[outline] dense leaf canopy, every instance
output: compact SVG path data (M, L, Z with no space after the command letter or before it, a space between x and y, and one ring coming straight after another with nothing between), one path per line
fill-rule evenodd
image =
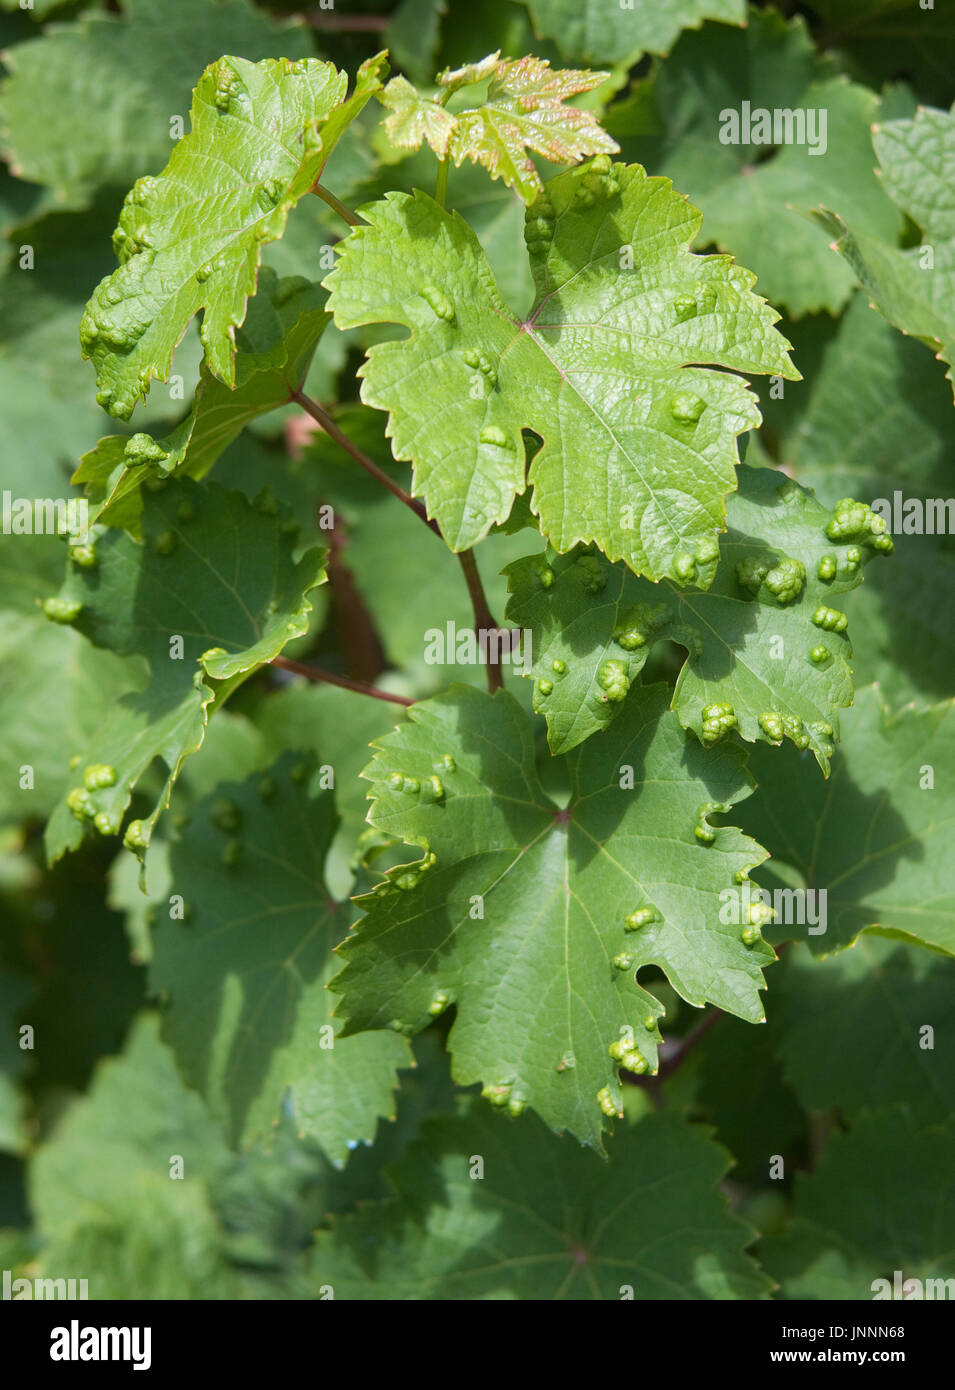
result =
M860 1300L878 1325L884 1300L946 1298L951 1291L955 928L953 354L955 339L955 25L950 7L903 0L369 0L290 16L281 0L0 0L0 1242L3 1282L88 1277L91 1300Z

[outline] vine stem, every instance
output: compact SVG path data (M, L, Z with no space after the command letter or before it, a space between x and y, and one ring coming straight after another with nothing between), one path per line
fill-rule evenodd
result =
M316 181L310 191L317 196L337 213L351 226L362 226L361 220L327 188L323 186L320 182Z
M435 202L443 209L445 205L449 171L449 159L446 157L439 161L434 197Z
M483 629L487 632L496 629L497 625L490 611L477 567L473 548L457 553L468 588L477 629ZM486 668L488 689L491 694L502 687L503 683L500 661L496 655L492 659L489 657Z
M440 539L444 539L436 521L428 518L424 506L391 478L343 432L323 407L299 390L292 390L290 399L296 401L349 456L395 496L427 525ZM477 567L473 549L456 553L464 575L472 605L476 628L488 631L498 628L490 610ZM503 686L503 681L499 659L495 657L486 663L487 690L492 694Z
M367 683L334 674L321 668L313 667L289 658L278 656L273 658L270 664L276 667L302 676L315 683L326 683L389 702L409 707L415 703L412 699L385 691Z
M412 497L391 478L342 431L323 407L300 391L293 390L290 398L298 403L349 456L418 516L440 538L441 532L436 522L428 517L422 504Z

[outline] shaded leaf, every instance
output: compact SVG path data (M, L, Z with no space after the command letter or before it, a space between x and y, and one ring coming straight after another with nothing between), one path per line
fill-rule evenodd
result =
M210 682L237 682L279 653L288 640L307 631L310 604L306 596L324 577L324 549L310 549L294 564L290 540L272 507L257 508L238 493L178 479L149 497L143 516L142 543L112 529L95 540L95 562L90 566L74 566L50 612L59 621L69 621L95 644L122 655L143 657L150 674L137 691L125 695L114 705L77 764L77 785L57 807L47 827L46 847L51 861L79 844L89 822L102 834L117 834L134 788L156 757L165 763L166 782L148 814L127 827L126 843L138 852L144 850L185 757L200 747L216 687Z
M848 1115L864 1107L900 1102L929 1122L955 1109L955 1076L945 1060L950 1053L953 1024L951 1005L955 964L937 955L864 932L851 948L821 962L799 947L786 951L775 994L781 1027L778 1048L785 1073L807 1110L823 1111L835 1106ZM933 1029L930 1039L924 1031L926 1024Z
M669 640L684 647L688 657L679 674L672 702L683 724L710 746L736 729L746 741L780 742L784 737L811 749L825 773L839 726L838 710L852 701L851 648L844 631L827 630L812 621L821 612L838 613L836 598L861 582L861 567L875 555L881 533L830 539L834 515L780 472L743 466L739 470L740 490L728 499L728 534L721 540L715 580L707 591L680 588L667 580L654 585L590 552L532 555L506 567L512 597L506 613L513 624L532 632L534 708L547 717L550 746L555 753L566 751L611 723L620 711L622 695L639 674L657 641ZM705 583L715 568L709 563L688 576ZM832 576L826 581L819 573L825 556L832 560Z
M770 1285L743 1251L751 1236L746 1224L730 1213L717 1185L727 1165L725 1152L675 1114L654 1114L625 1129L610 1143L610 1164L555 1137L533 1118L515 1126L474 1106L464 1117L429 1120L423 1127L423 1139L408 1149L388 1175L397 1195L390 1202L366 1206L358 1215L335 1218L330 1233L321 1233L313 1260L313 1282L333 1286L335 1299L475 1299L690 1300L764 1297ZM481 1181L473 1180L474 1155L482 1159Z
M955 1158L955 1119L949 1115L933 1121L919 1121L903 1106L874 1110L859 1118L848 1134L833 1133L814 1175L797 1175L795 1219L780 1237L761 1242L760 1258L768 1273L781 1282L784 1299L856 1300L913 1296L912 1285L903 1291L902 1279L939 1280L938 1291L923 1291L922 1298L948 1298L951 1287L951 1250L955 1241L955 1210L939 1196L946 1188Z
M825 237L806 215L821 203L846 209L876 235L894 239L901 229L901 219L873 172L870 127L879 110L875 93L836 74L832 59L818 54L800 15L788 22L773 10L753 9L745 29L713 28L683 36L670 58L656 67L607 118L607 127L620 140L625 156L667 173L703 212L702 240L729 252L757 274L760 292L796 317L822 308L836 313L848 299L854 282L850 271L831 254Z
M300 1253L307 1239L295 1208L305 1164L278 1163L269 1179L254 1163L232 1156L198 1095L184 1088L171 1053L158 1042L158 1018L142 1015L121 1057L100 1064L88 1095L71 1108L30 1166L30 1197L38 1228L45 1239L40 1265L42 1274L87 1271L90 1299L306 1297ZM177 1158L182 1167L171 1181Z
M698 27L707 19L738 25L746 24L746 0L677 0L661 5L654 0L630 0L626 3L609 4L602 0L521 0L529 7L536 34L554 40L568 58L631 65L644 53L667 53L682 29Z
M918 499L945 499L951 493L950 462L953 419L951 395L941 367L930 364L921 345L897 334L881 316L870 311L863 294L857 293L811 372L804 364L806 383L792 391L806 398L785 424L777 455L788 473L814 490L827 505L848 494L888 512L895 550L890 565L868 569L865 584L846 602L854 645L853 670L857 686L879 680L882 696L893 706L947 696L953 687L951 664L940 660L955 626L955 553L950 536L927 533L946 530L929 505L923 509L919 534ZM763 402L769 430L777 428L772 402ZM894 520L900 503L906 504L901 524L912 532L908 535Z
M955 115L930 108L921 108L912 120L891 121L873 131L873 141L886 191L923 231L923 245L904 251L835 195L829 200L836 211L821 210L817 221L836 238L835 245L880 311L902 332L922 339L950 368L955 360L955 217L949 194L955 174ZM955 387L951 370L947 375Z
M746 826L770 848L774 858L797 870L800 884L827 893L827 931L809 938L812 952L825 955L849 945L867 928L955 955L955 899L947 849L953 816L951 780L947 771L953 764L955 729L951 700L921 711L910 706L892 717L884 710L877 685L858 691L854 709L843 715L842 742L828 783L823 784L805 759L788 758L784 768L765 769L766 750L755 749L751 767L761 788L743 816ZM787 792L782 802L772 787L783 777Z
M913 82L924 99L940 104L952 98L952 69L949 57L955 38L955 14L943 5L921 4L915 21L909 0L811 0L810 8L826 22L828 42L853 71L859 70L872 87L878 87L885 77Z
M3 150L19 176L52 189L58 203L76 207L88 205L98 190L127 188L136 178L165 163L175 134L170 118L186 119L196 75L224 52L240 52L247 60L311 55L311 37L302 23L278 24L246 0L222 0L198 5L194 0L164 0L160 7L147 0L123 0L123 16L89 10L71 24L57 24L7 52L6 66L11 70L0 94L0 120L4 125ZM37 120L38 93L51 94L43 103L44 120Z
M0 1154L23 1154L28 1146L25 1098L18 1085L28 1054L18 1046L17 1019L24 1007L33 997L33 990L27 979L0 968Z
M337 824L333 793L319 790L316 760L289 752L265 772L240 783L224 782L194 810L170 857L170 880L184 901L185 920L165 922L156 934L150 980L169 1002L164 1028L188 1080L200 1087L235 1137L247 1140L272 1129L286 1095L299 1133L316 1139L332 1160L343 1162L352 1146L373 1137L378 1119L392 1110L397 1068L411 1061L406 1040L380 1032L342 1041L330 1019L334 1001L324 988L336 965L331 950L347 929L348 911L331 898L324 883L324 860Z

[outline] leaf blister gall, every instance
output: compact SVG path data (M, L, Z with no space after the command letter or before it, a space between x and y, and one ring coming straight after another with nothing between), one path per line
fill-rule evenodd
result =
M709 705L702 710L702 731L701 736L704 746L711 747L727 735L730 731L738 728L738 719L732 705L723 702Z
M70 561L82 568L94 568L97 562L96 550L94 544L71 544L68 551L68 557Z
M846 614L823 605L816 609L812 616L813 624L826 631L841 633L845 631L848 625L848 619Z
M730 808L728 803L714 801L706 801L697 807L697 823L694 829L695 838L703 845L708 846L713 844L717 837L717 829L709 825L708 818L711 814L728 812Z
M72 815L78 820L84 822L92 820L95 814L95 808L89 793L84 786L72 789L67 795L66 803Z
M111 787L116 784L116 769L110 765L94 764L86 767L83 776L84 786L90 792Z
M654 907L642 907L631 912L625 919L625 930L629 932L639 930L652 923L660 920L660 915Z
M450 324L455 322L456 315L452 301L440 288L432 284L427 284L421 288L420 295L430 307L437 318Z
M597 672L596 681L602 693L598 698L602 701L609 701L618 703L624 700L630 688L630 680L625 662L614 659L608 659L602 663Z
M54 595L43 602L42 609L45 616L54 623L68 625L74 623L83 610L83 602Z
M696 394L688 392L681 392L672 397L670 403L670 412L675 421L685 424L694 425L698 422L706 407L706 402Z
M597 1093L597 1101L603 1114L609 1118L622 1117L623 1113L614 1099L609 1087L605 1086Z

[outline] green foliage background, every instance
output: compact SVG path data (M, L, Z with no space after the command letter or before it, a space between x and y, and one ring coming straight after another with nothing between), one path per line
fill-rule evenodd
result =
M702 678L678 646L654 647L624 717L589 699L618 624L653 591L619 565L550 558L554 598L541 599L539 545L517 511L482 540L476 556L492 612L534 630L538 667L488 714L481 667L426 665L423 632L472 620L467 587L453 556L321 434L301 448L288 392L315 348L304 389L403 487L411 470L391 457L381 414L359 401L356 373L366 350L399 336L362 301L362 275L332 277L336 327L324 315L325 252L343 233L330 207L306 197L264 252L257 293L242 331L235 394L203 368L195 321L131 422L107 418L77 338L87 299L115 266L110 238L128 188L163 169L203 68L223 55L328 59L349 75L387 46L393 71L418 84L495 50L611 74L578 104L598 114L626 161L667 176L704 216L693 249L727 251L756 275L803 379L754 378L764 426L751 434L729 525L817 559L838 498L951 496L955 319L955 17L901 0L826 0L746 9L742 1L486 0L346 0L303 21L282 4L229 0L0 3L0 483L16 497L87 495L113 509L95 569L85 569L52 537L0 536L0 1264L20 1276L86 1277L100 1298L445 1298L770 1298L867 1300L876 1277L950 1278L955 1210L943 1197L955 1157L955 876L953 864L955 549L950 535L897 535L894 556L837 587L853 640L826 633L836 658L811 690L787 670L786 695L808 701L806 746L754 741L776 676L765 645L773 631L805 630L818 585L790 609L762 607L750 655L728 679L708 650ZM444 947L447 864L401 878L409 844L445 850L458 896L484 892L483 865L527 845L573 784L586 790L604 849L683 872L665 834L637 850L603 804L605 761L623 760L634 723L649 728L640 755L675 781L667 815L712 776L739 830L716 829L726 871L696 893L751 867L765 888L828 887L829 931L819 938L768 926L754 954L731 940L651 936L624 1011L659 1074L630 1076L609 1138L584 1056L551 1058L581 1076L573 1108L553 1077L528 1108L502 1057L515 1038L548 1046L552 962L543 951L503 1002L482 947L448 946L440 982L418 967ZM522 202L478 166L451 167L447 203L469 221L509 306L531 302ZM349 206L434 185L434 156L390 146L373 100L340 137L326 182ZM718 144L719 111L741 104L828 109L827 154ZM327 685L305 685L266 663L280 651L409 699L438 698L399 736L400 707ZM522 958L525 923L554 874L547 843L521 866L505 949ZM400 786L411 746L424 778L470 779L469 820L443 814L441 789L409 810ZM87 764L118 763L123 785L90 789L104 834L86 834L64 800ZM153 494L130 483L121 463L141 460L146 431L187 475ZM507 400L515 438L551 408L535 363ZM717 583L667 636L704 649L726 599ZM165 661L166 637L198 594L202 613L179 677ZM742 739L706 750L706 707L731 695ZM582 891L602 922L613 915L610 870L601 859ZM544 710L541 679L582 647L589 655ZM413 433L441 458L442 417L419 400ZM409 402L377 364L368 389L399 415ZM363 232L362 255L401 258L401 217L378 246ZM398 923L413 945L411 966L376 950ZM784 372L777 345L755 364L706 357L742 371ZM83 601L79 623L49 622L43 603ZM597 998L597 970L583 952L566 970ZM339 517L329 585L320 504ZM776 468L816 493L785 509ZM507 476L485 517L483 532L510 512ZM528 806L499 813L518 766ZM325 986L343 963L348 1021ZM477 540L483 524L449 511L448 527ZM231 265L208 282L216 303L235 286ZM563 460L590 492L587 449ZM170 922L171 893L204 910ZM481 778L460 750L485 739ZM671 906L689 924L696 901L688 889ZM704 999L731 1011L699 1028ZM135 831L117 839L130 790ZM360 915L364 933L331 955Z

